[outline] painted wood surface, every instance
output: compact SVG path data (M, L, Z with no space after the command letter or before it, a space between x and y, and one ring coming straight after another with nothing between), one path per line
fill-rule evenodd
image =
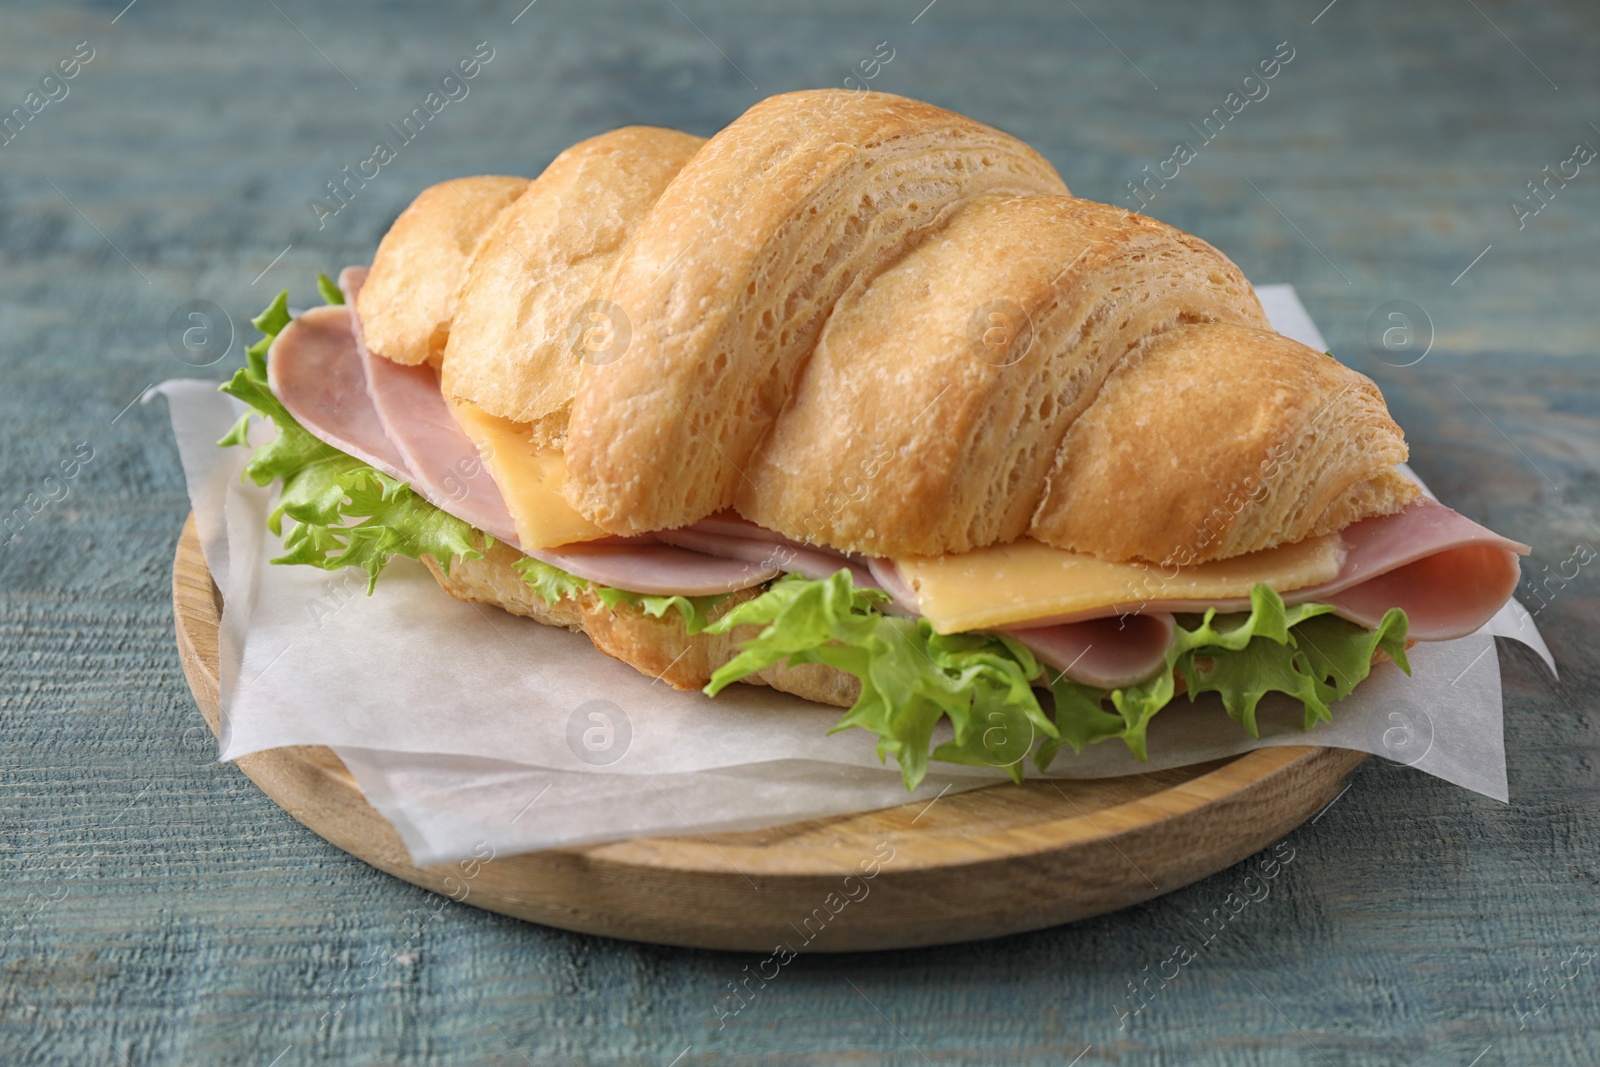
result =
M0 113L19 106L84 41L94 52L0 151L0 506L24 514L0 538L0 1062L26 1063L565 1063L1451 1064L1596 1063L1600 1054L1600 866L1600 792L1596 788L1599 580L1581 548L1600 547L1599 171L1529 190L1587 143L1600 148L1600 9L1569 2L1144 4L749 2L318 5L292 0L257 6L118 1L8 4L0 17ZM799 957L737 999L764 956L650 947L542 928L428 899L310 835L231 766L220 766L186 687L171 637L170 559L188 502L161 405L129 406L148 383L183 374L219 378L238 361L248 318L281 286L310 302L312 274L363 258L418 187L463 172L533 173L568 143L613 125L650 121L708 134L766 93L860 77L884 40L894 51L868 84L946 105L1010 129L1041 148L1077 193L1126 204L1126 183L1161 165L1282 41L1295 57L1151 199L1147 211L1213 241L1259 282L1293 281L1339 357L1376 378L1409 436L1415 468L1459 510L1535 547L1528 573L1549 582L1538 618L1564 671L1553 684L1521 649L1503 654L1512 803L1507 807L1373 760L1327 813L1262 854L1177 893L1108 916L992 942L871 955ZM482 40L495 56L396 158L321 224L309 205ZM203 299L226 311L237 328L233 348L173 346L168 326L179 306ZM1393 300L1417 305L1432 329L1381 343ZM1176 944L1202 945L1179 967Z

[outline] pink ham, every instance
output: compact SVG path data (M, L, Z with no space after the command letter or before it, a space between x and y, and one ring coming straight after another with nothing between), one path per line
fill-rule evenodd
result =
M742 519L718 515L682 529L656 532L653 536L662 542L709 555L775 567L781 572L797 573L812 579L828 578L842 568L850 570L853 584L861 588L875 588L877 584L866 566L830 549L801 544Z
M1074 681L1101 688L1111 689L1129 685L1147 678L1165 665L1165 655L1173 639L1175 623L1171 614L1156 612L1143 614L1107 617L1046 627L1007 630L1006 635L1018 640L1044 663Z
M574 544L555 549L527 551L527 555L596 584L644 594L698 596L721 594L757 585L781 574L780 567L708 555L667 544L647 542L642 543Z
M368 268L350 266L340 273L339 283L346 296L348 328L365 374L366 391L389 440L404 459L413 489L435 506L504 542L517 545L515 527L501 493L483 463L475 445L460 428L442 397L437 372L430 365L405 366L369 353L363 341L355 303Z
M877 585L891 596L891 602L884 608L888 613L913 618L920 616L916 594L902 577L891 559L885 558L871 558L866 562Z
M1365 520L1342 532L1349 553L1339 576L1331 582L1285 595L1290 603L1319 602L1332 604L1340 616L1373 629L1389 607L1402 607L1410 620L1409 636L1418 640L1446 640L1469 635L1485 624L1512 595L1520 578L1519 556L1529 552L1528 546L1500 536L1435 501L1424 499L1397 514Z
M316 438L402 481L411 481L411 474L404 458L389 438L367 392L364 368L355 348L346 311L339 307L321 307L297 315L277 336L268 353L267 367L269 388L299 424Z

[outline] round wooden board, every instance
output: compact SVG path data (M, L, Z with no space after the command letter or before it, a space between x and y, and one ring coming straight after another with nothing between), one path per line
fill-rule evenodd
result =
M403 880L478 907L561 928L653 943L768 953L782 943L792 951L857 951L943 944L1034 930L1128 906L1191 883L1249 856L1292 830L1330 802L1365 754L1339 748L1267 747L1228 760L1116 779L1005 784L885 810L712 836L664 837L503 857L481 865L414 866L392 826L368 803L335 753L324 747L287 747L240 758L236 764L271 799L320 836L354 856ZM176 632L183 667L202 714L215 733L219 731L218 636L222 599L204 562L192 515L179 540L172 581ZM857 870L863 860L877 867L869 880Z

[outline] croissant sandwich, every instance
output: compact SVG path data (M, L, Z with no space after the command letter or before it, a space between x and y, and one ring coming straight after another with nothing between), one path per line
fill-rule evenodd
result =
M914 787L931 759L1009 768L1116 737L1143 759L1149 719L1178 696L1216 692L1230 715L1252 733L1262 695L1279 691L1301 704L1309 730L1385 656L1405 669L1408 646L1476 631L1512 594L1525 548L1428 499L1400 468L1408 448L1372 380L1272 330L1240 269L1206 242L1136 213L1071 196L1052 166L1022 141L954 113L886 93L815 90L765 99L709 140L650 126L621 128L567 148L537 177L465 177L428 188L397 218L367 267L318 280L327 305L290 316L285 293L255 322L265 335L225 390L277 427L246 465L255 483L282 482L271 524L290 563L364 568L372 582L395 554L423 561L449 594L586 634L600 650L680 689L754 682L848 709L838 724L871 730ZM222 443L248 444L249 414Z

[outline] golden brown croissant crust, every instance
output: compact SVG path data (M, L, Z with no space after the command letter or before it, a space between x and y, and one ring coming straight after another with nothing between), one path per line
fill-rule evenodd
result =
M550 605L536 595L514 567L523 555L506 545L497 543L479 559L455 559L448 575L428 556L422 560L442 587L459 600L490 604L540 623L586 634L599 650L682 691L706 686L715 670L736 656L742 643L758 635L760 626L740 625L723 634L689 634L676 611L657 619L628 604L607 607L593 592L585 591ZM785 665L779 662L745 677L742 682L764 685L811 700L848 709L860 693L860 681L850 674L822 664ZM762 591L748 588L729 595L710 610L714 618Z
M1109 559L1193 562L1234 556L1301 539L1405 506L1418 490L1392 469L1407 449L1374 383L1327 356L1273 333L1246 278L1208 243L1145 216L1070 196L1052 166L1014 137L933 106L881 93L815 89L766 99L705 143L676 132L631 126L576 145L519 192L502 185L421 196L379 248L373 279L414 277L431 310L396 321L393 279L358 307L374 349L408 363L443 351L443 381L450 394L531 426L535 439L566 448L565 496L593 523L622 535L683 526L726 507L787 536L880 556L958 553L1024 536ZM444 238L474 250L429 261L425 243ZM588 322L604 320L604 346L579 344ZM511 195L491 218L487 203Z

